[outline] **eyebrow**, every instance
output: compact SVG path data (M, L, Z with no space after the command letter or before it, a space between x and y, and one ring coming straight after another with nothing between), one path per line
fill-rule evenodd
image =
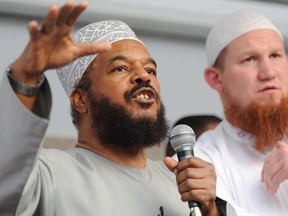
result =
M128 59L129 58L123 55L116 55L118 56L113 56L115 57L110 58L109 63L113 63L115 61L120 60L127 61ZM146 60L150 63L152 63L157 69L157 65L156 61L152 58L147 58Z

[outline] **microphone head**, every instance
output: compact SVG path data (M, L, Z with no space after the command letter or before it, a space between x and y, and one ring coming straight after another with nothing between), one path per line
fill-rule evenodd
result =
M185 147L189 147L193 149L195 143L196 137L195 139L195 134L191 127L188 127L190 126L183 124L182 124L175 126L171 131L169 141L173 149L177 152L178 149L181 149Z

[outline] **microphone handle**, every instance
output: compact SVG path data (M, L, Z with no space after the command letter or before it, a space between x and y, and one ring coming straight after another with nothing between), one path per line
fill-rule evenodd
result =
M184 147L180 149L179 149L176 151L179 162L180 161L185 160L183 159L194 157L194 153L193 148L189 147ZM194 201L188 201L189 209L190 207L192 213L192 210L196 210L196 209L200 208L201 203ZM197 215L201 215L201 211L200 214L198 212Z
M199 207L192 207L190 210L190 215L188 216L202 216L202 214Z

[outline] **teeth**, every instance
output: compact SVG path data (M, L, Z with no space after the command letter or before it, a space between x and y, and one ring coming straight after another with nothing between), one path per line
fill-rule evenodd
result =
M150 96L147 94L141 94L139 95L138 96L138 97L143 98L148 100L149 98L150 100Z

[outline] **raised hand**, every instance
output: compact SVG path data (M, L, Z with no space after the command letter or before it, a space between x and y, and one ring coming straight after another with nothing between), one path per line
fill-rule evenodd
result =
M272 195L274 195L277 191L277 190L280 185L284 180L288 179L288 145L284 143L279 141L276 145L276 151L272 153L269 157L267 157L263 166L261 177L261 181L265 184L266 187L268 192Z
M60 8L56 5L52 5L41 27L40 27L36 21L31 21L28 26L28 30L30 35L30 40L20 57L12 64L12 74L19 80L28 84L34 84L45 70L62 66L84 55L88 55L107 50L111 47L106 42L98 42L82 44L74 44L74 43L71 37L71 31L78 17L87 7L87 1L76 5L72 1L68 1L65 5Z

